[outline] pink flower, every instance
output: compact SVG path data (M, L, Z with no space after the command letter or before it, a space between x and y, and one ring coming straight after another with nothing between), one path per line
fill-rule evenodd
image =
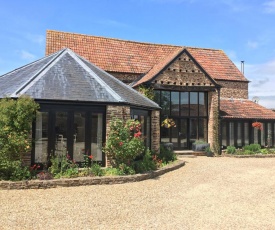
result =
M119 142L119 146L122 146L123 144L123 142Z

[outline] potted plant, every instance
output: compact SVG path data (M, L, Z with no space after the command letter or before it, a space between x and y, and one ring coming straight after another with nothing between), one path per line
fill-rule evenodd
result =
M192 150L196 152L199 151L205 151L207 147L210 147L210 144L205 142L206 141L197 140L193 143L192 144Z
M168 118L168 116L166 119L162 121L161 126L167 128L176 127L176 125L173 119L172 118Z

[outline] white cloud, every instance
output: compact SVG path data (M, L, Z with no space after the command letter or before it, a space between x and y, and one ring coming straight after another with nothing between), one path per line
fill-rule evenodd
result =
M275 108L275 92L274 88L275 84L275 59L269 61L265 63L252 65L248 64L245 64L244 71L246 77L251 81L249 84L249 97L251 98L255 96L257 96L261 99L260 104L267 107L271 108Z
M36 56L33 54L27 51L23 50L19 51L19 54L21 58L22 59L30 61L32 61L36 59Z
M268 1L263 4L264 8L264 12L269 13L275 13L275 0L270 0L272 1Z

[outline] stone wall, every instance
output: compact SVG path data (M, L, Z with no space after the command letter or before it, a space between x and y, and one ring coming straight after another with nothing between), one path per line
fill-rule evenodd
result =
M164 70L158 76L153 82L153 83L158 84L170 85L179 86L213 86L213 84L200 68L200 67L195 64L189 56L185 53L181 55L172 63Z
M156 152L159 151L160 147L160 111L152 111L151 114L151 149Z
M208 117L209 115L208 130L208 141L212 150L215 146L216 145L214 144L219 145L219 140L218 142L219 134L219 129L218 110L218 105L219 101L218 96L218 92L209 92L208 97L208 104L209 112Z
M226 81L217 81L218 84L222 86L221 91L221 95L219 95L223 98L232 98L230 97L237 98L248 99L248 82L227 81Z

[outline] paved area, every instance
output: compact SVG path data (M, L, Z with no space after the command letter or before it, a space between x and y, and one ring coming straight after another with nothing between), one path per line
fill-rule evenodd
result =
M258 159L252 158L246 159L197 157L195 158L186 158L187 163L184 167L157 178L140 182L117 185L101 185L82 187L58 188L43 190L22 190L0 191L0 229L139 229L246 229L275 229L275 158Z

